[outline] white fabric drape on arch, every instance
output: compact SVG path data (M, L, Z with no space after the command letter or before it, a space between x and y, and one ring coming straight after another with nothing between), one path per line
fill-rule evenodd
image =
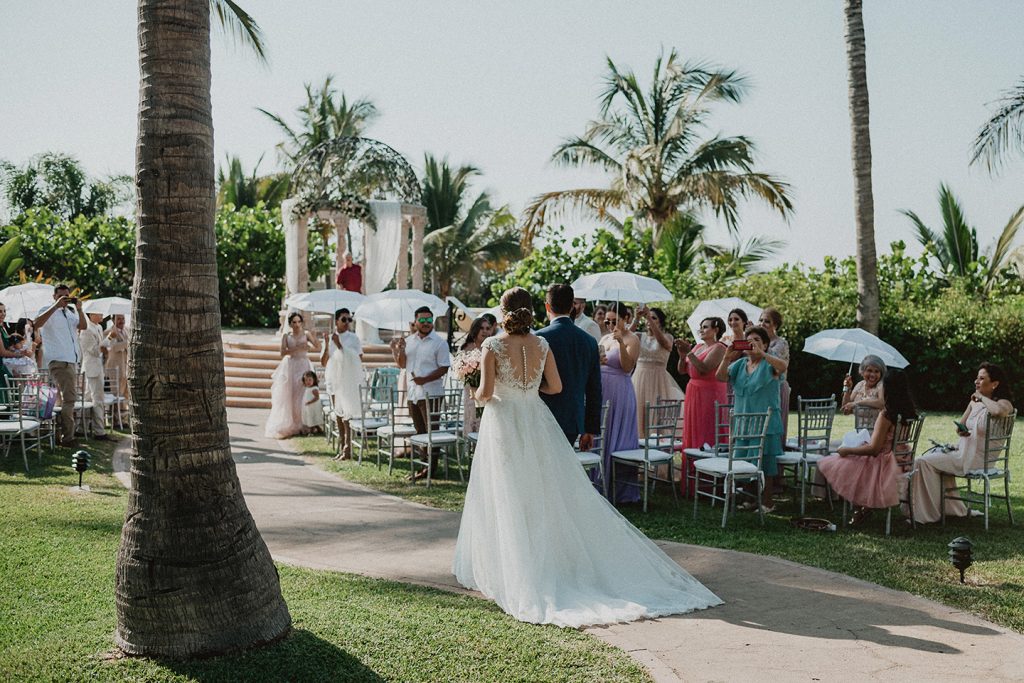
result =
M383 291L394 277L399 257L402 223L402 203L393 201L370 201L370 206L376 221L376 230L365 228L365 250L363 272L364 293L368 295Z

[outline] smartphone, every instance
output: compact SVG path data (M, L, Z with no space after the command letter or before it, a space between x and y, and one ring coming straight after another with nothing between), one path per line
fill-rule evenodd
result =
M969 435L970 431L965 424L957 420L952 420L957 429L958 433Z
M734 340L732 344L732 349L736 350L745 351L752 349L752 343L748 340L744 339Z

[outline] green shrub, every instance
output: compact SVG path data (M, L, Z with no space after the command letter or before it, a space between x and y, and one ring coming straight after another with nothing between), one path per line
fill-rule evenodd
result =
M64 219L48 208L31 208L2 230L4 239L20 236L24 273L33 280L39 274L80 287L83 293L94 297L111 296L130 297L135 268L135 222L126 217L103 217ZM217 211L216 224L219 288L222 322L226 326L277 326L284 289L285 267L285 245L279 207L272 210L260 206L235 210L230 204ZM330 262L321 238L312 230L309 237L309 270L311 278L321 277L329 269Z

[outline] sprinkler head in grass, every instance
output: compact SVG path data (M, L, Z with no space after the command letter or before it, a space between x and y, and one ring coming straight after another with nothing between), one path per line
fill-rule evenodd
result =
M972 552L973 545L969 538L963 537L959 537L948 543L949 553L949 560L954 567L959 570L961 583L965 583L965 571L973 563Z
M89 468L92 456L86 451L82 450L77 450L72 456L71 462L72 466L79 474L79 488L82 488L82 478L85 471Z

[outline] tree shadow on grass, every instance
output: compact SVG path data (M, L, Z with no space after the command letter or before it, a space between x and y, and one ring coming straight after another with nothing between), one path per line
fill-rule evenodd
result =
M345 681L375 683L385 680L354 656L336 645L306 630L295 629L287 638L263 649L242 654L198 660L183 661L161 660L160 664L175 672L204 683L223 681Z

